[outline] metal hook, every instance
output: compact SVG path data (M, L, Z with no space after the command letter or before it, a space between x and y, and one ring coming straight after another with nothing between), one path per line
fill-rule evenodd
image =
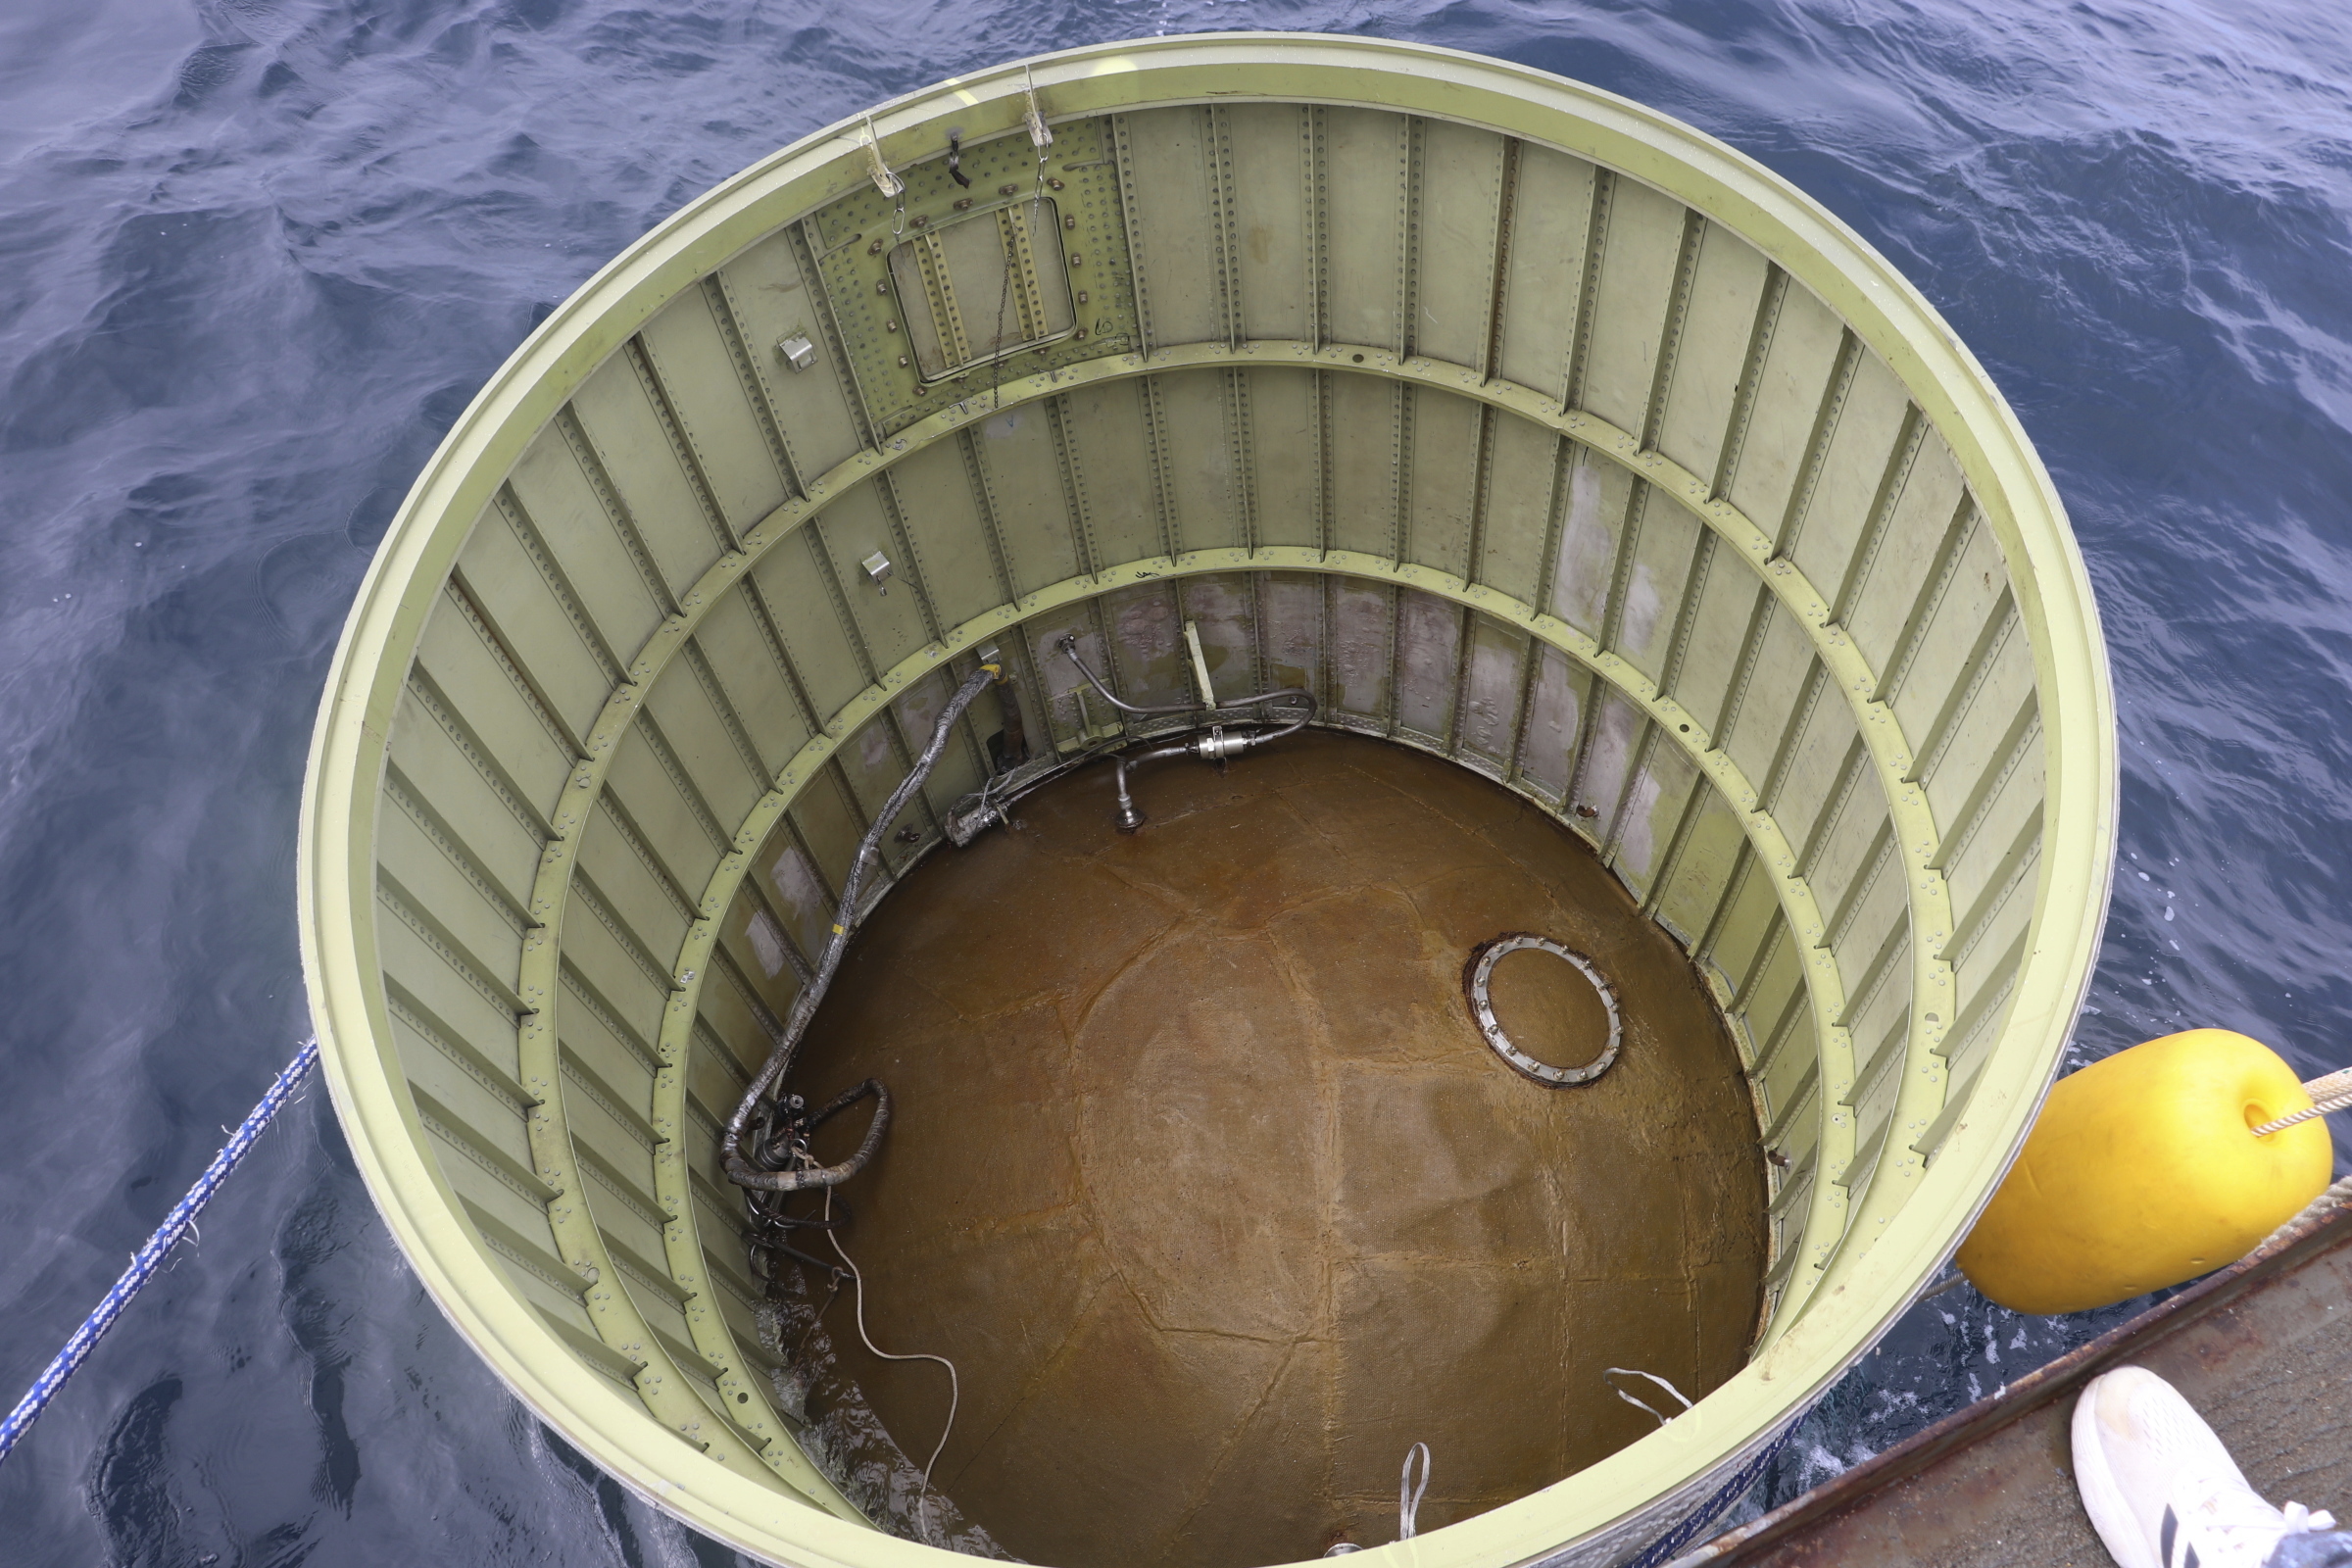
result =
M971 184L969 176L963 173L960 168L960 154L961 126L949 129L949 149L946 166L951 178L961 188L969 188Z

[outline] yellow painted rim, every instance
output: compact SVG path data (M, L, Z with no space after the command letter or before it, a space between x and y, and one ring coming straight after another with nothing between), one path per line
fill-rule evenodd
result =
M886 155L935 151L931 122L953 113L974 142L1018 126L1026 74L1054 120L1202 100L1364 103L1489 127L1595 161L1664 191L1734 229L1823 299L1890 368L1951 446L2001 545L2034 650L2049 778L2033 940L1971 1104L1886 1232L1865 1250L1842 1249L1795 1319L1748 1366L1673 1424L1539 1494L1374 1554L1432 1568L1606 1555L1642 1545L1828 1386L1895 1319L1957 1245L2013 1157L2055 1068L2095 962L2112 871L2117 777L2112 699L2094 601L2060 501L2018 422L1983 370L1930 305L1856 233L1754 161L1690 127L1624 99L1524 68L1430 47L1317 35L1229 34L1148 40L1065 52L946 82L873 111ZM313 740L300 825L298 895L304 963L330 1088L360 1168L396 1238L435 1300L520 1399L608 1473L694 1527L755 1556L810 1567L909 1568L937 1553L806 1503L677 1440L632 1398L591 1374L514 1292L434 1163L394 1051L375 954L373 831L389 728L426 616L473 521L532 437L600 364L680 290L766 234L865 180L862 116L808 136L703 195L600 271L548 318L477 395L416 480L363 583L332 665Z

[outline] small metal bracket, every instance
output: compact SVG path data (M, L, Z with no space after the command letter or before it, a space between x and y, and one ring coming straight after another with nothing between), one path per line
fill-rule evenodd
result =
M888 593L885 584L892 574L893 564L881 551L875 551L860 562L860 566L880 593Z
M943 835L951 845L959 849L967 847L985 830L999 824L1010 825L1004 808L978 796L967 798L970 803L952 809L942 824Z
M1594 1081L1611 1066L1619 1054L1623 1033L1621 1013L1614 988L1589 959L1553 940L1529 933L1511 933L1494 939L1476 951L1464 982L1474 1021L1491 1048L1516 1070L1546 1087L1569 1087ZM1540 1061L1514 1046L1494 1013L1489 986L1494 967L1502 956L1522 950L1544 951L1569 962L1596 989L1609 1020L1609 1035L1604 1049L1595 1058L1580 1067L1558 1067Z
M810 337L804 332L797 332L780 340L776 346L779 354L794 371L799 372L812 368L816 362L815 347Z
M884 198L895 199L905 190L904 182L889 168L882 158L878 136L869 114L865 120L866 139L864 143L867 159L869 176Z
M1052 144L1054 138L1043 116L1032 76L1025 67L1025 105L1024 120L1032 145L1041 151Z

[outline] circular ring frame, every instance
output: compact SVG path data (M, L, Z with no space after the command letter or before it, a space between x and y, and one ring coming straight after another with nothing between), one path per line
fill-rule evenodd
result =
M1591 1083L1604 1073L1617 1059L1624 1036L1620 1004L1613 986L1588 958L1554 940L1531 933L1508 933L1484 944L1473 956L1465 987L1474 1022L1493 1051L1519 1073L1548 1088L1565 1088ZM1494 966L1501 957L1518 951L1544 951L1567 961L1595 988L1609 1018L1607 1045L1595 1058L1580 1067L1558 1067L1538 1060L1515 1046L1494 1012L1489 985Z

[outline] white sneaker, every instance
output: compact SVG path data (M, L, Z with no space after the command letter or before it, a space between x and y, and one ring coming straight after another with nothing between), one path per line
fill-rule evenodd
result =
M2090 1521L2119 1568L2260 1568L2289 1534L2334 1529L2333 1518L2289 1502L2284 1510L2271 1506L2251 1489L2215 1433L2169 1383L2140 1367L2127 1366L2103 1374L2088 1385L2075 1408L2071 1440L2078 1483Z

